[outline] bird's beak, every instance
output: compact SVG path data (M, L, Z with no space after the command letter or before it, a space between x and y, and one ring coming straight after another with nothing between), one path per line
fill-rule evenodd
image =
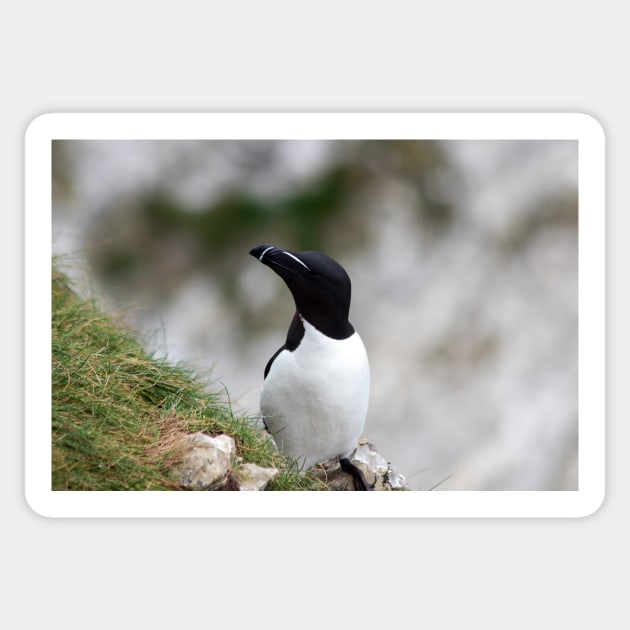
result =
M266 262L262 259L264 259L265 255L270 255L281 250L273 246L267 245L260 245L250 250L249 254L255 257L261 262Z
M282 275L282 269L292 274L299 273L303 273L310 270L307 264L300 259L297 254L269 245L259 245L248 252L261 262L274 270L280 275Z

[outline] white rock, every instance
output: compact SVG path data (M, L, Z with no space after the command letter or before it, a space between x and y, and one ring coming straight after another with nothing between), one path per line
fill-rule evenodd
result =
M236 451L236 446L232 437L225 435L219 435L214 437L201 433L186 435L179 446L183 449L179 460L172 469L176 482L183 487L193 490L207 490L217 485L225 479L230 469L233 457Z
M279 471L275 468L265 468L252 463L246 463L231 471L232 478L237 482L239 491L259 491L264 489L268 483L278 475Z

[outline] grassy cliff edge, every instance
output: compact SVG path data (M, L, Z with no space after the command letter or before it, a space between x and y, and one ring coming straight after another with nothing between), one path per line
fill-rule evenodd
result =
M265 434L254 425L253 419L234 414L223 393L208 393L203 382L189 369L148 355L130 331L100 309L94 300L82 299L75 293L67 276L54 263L52 285L52 490L180 490L168 474L175 455L174 446L183 433L229 434L236 441L237 453L244 461L280 469L280 475L269 485L268 490L316 490L327 489L320 481L299 472L297 463L278 453Z

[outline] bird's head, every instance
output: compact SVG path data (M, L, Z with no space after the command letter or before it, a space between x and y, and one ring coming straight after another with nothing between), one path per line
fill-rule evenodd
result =
M298 313L319 330L334 338L344 338L352 334L353 330L348 320L351 295L351 284L349 276L341 265L323 253L315 251L293 252L267 245L260 245L252 249L249 253L261 262L269 267L283 279L293 296Z

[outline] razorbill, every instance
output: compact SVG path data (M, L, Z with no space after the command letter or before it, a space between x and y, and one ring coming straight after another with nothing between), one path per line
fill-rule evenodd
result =
M355 490L371 490L361 472L348 458L363 432L368 408L370 377L367 354L361 339L348 320L351 295L351 282L343 267L325 254L316 251L292 252L268 245L260 245L248 252L270 268L284 280L294 299L296 311L290 324L285 343L266 364L260 398L260 407L264 422L280 450L302 462L305 469L331 457L339 457L342 469L353 476Z

